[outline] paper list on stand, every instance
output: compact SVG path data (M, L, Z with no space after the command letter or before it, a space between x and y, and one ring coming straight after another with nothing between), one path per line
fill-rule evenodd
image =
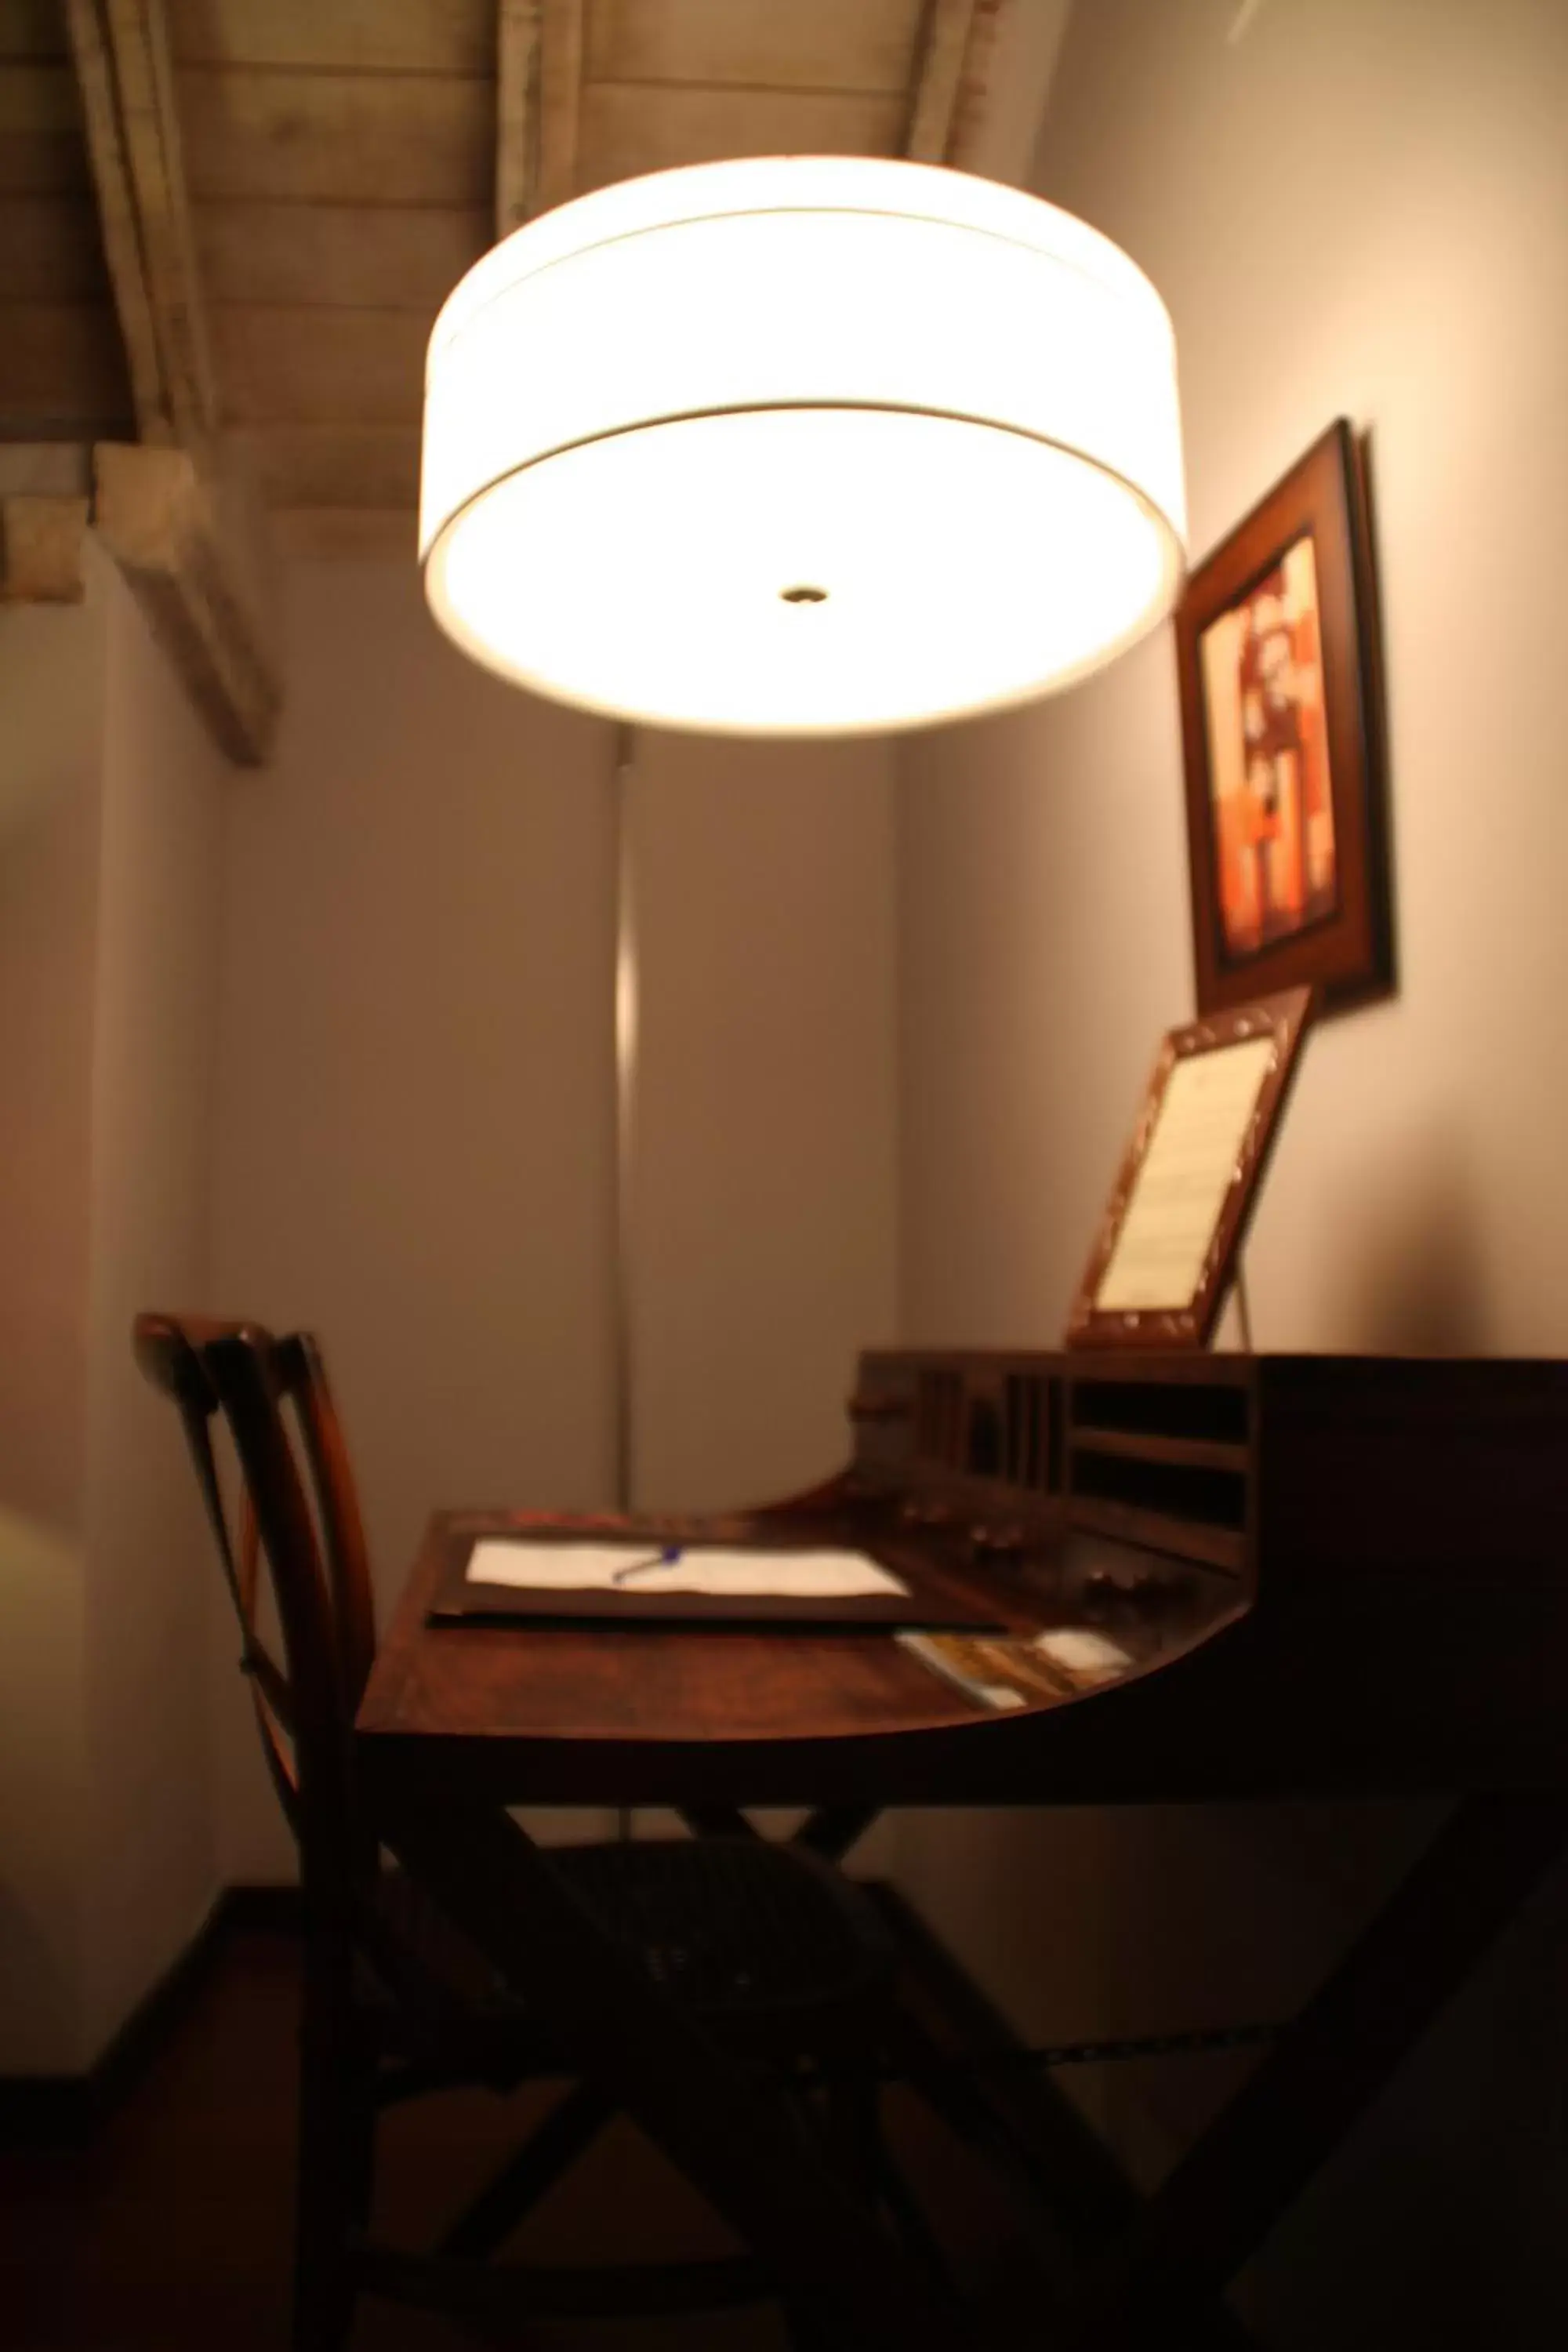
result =
M1093 1304L1101 1312L1180 1309L1190 1305L1200 1286L1205 1262L1264 1083L1278 1056L1274 1040L1267 1035L1174 1062L1166 1083L1155 1124Z

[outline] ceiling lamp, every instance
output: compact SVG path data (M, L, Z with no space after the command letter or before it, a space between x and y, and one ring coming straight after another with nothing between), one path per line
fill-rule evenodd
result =
M436 320L426 371L420 540L428 601L442 626L472 657L537 692L627 720L715 731L812 735L905 729L1013 705L1101 667L1168 613L1182 578L1184 514L1173 332L1160 297L1122 251L1078 219L1019 191L956 172L867 158L779 158L712 163L618 184L548 212L501 242L462 279Z

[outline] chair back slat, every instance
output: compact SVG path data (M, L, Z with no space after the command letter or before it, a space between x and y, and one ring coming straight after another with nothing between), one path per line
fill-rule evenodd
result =
M311 1333L300 1332L279 1344L279 1368L298 1412L304 1450L319 1500L346 1697L352 1708L357 1709L374 1662L376 1640L373 1591L360 1507L344 1440L319 1348Z
M242 1670L248 1675L266 1763L300 1847L307 1902L322 1910L352 1906L374 1864L374 1845L361 1827L353 1787L353 1720L374 1651L374 1611L363 1528L346 1453L319 1352L307 1334L280 1340L256 1324L143 1314L133 1328L136 1356L146 1375L177 1404L240 1631ZM212 1438L220 1421L227 1429L242 1480L237 1541L231 1530ZM258 1622L264 1568L282 1636L281 1665L262 1636Z
M254 1506L247 1491L241 1496L240 1510L241 1521L237 1563L237 1597L242 1624L254 1625L259 1575L259 1530Z

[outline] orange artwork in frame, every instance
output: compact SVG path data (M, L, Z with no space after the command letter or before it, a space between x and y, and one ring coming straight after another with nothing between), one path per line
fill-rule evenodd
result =
M1310 984L1327 1011L1390 992L1394 985L1393 927L1371 541L1363 458L1347 421L1341 419L1190 576L1176 615L1197 1007L1205 1014L1290 986Z

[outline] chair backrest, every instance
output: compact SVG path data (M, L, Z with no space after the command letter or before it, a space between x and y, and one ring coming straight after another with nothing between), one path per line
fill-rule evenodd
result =
M150 1313L136 1318L132 1338L139 1366L179 1410L240 1630L242 1670L249 1676L267 1763L300 1847L307 1902L351 1901L374 1864L374 1843L361 1826L353 1790L352 1723L374 1654L374 1606L362 1522L344 1443L318 1349L307 1332L279 1339L254 1323ZM237 1528L231 1522L213 1441L220 1414L230 1433L243 1486ZM268 1571L282 1639L282 1661L268 1648L258 1619L262 1564Z

